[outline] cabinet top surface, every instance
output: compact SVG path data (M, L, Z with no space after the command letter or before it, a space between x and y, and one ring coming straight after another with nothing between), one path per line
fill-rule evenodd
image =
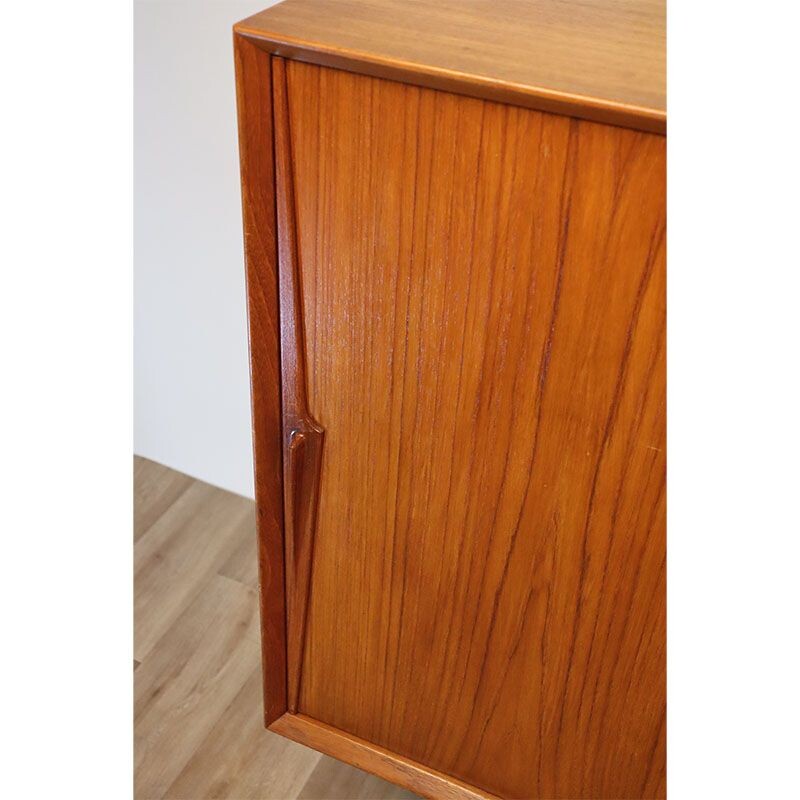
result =
M435 0L286 0L235 25L237 33L261 40L266 48L279 55L496 99L531 107L663 132L666 120L665 85L665 13L663 0Z

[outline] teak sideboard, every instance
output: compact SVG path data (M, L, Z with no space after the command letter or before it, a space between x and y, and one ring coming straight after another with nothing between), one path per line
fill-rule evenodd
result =
M661 0L288 0L234 26L251 361L266 724L270 729L431 798L658 798L666 796L665 634L665 23Z

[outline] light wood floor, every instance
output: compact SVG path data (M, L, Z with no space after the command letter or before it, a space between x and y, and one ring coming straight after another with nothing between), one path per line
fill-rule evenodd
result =
M186 800L235 799L323 800L406 799L415 795L265 730L262 726L254 516L254 503L139 457L134 460L135 512L134 685L135 797L139 800L166 798Z

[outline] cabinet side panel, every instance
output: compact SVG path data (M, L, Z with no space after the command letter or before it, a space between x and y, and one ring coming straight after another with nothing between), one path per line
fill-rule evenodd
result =
M262 657L265 724L269 725L286 711L286 633L284 573L279 331L279 319L270 56L242 37L234 35L244 236L248 305L255 476L262 639Z
M665 742L665 138L289 61L287 71L310 410L326 432L299 711L308 716L500 796L535 798L628 798L663 796Z

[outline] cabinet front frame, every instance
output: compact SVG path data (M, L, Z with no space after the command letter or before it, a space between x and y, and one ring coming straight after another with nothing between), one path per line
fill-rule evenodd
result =
M288 138L280 133L280 81L285 80L284 59L272 43L235 32L234 41L250 353L262 647L264 722L268 729L390 781L425 797L452 800L491 800L495 795L300 713L296 703L301 665L291 640L302 642L303 632L291 607L305 609L301 599L310 584L310 574L299 590L288 577L287 558L291 560L296 540L289 541L285 526L290 525L297 511L286 514L287 471L293 472L289 459L291 436L304 426L313 433L315 426L304 407L304 397L298 397L298 418L287 419L286 349L290 326L295 332L291 343L299 362L292 365L302 384L302 322L296 319L287 327L287 293L282 271L295 268L291 263L295 236L287 234L287 226L294 226L292 199L279 189L280 160L289 157ZM310 516L313 531L313 510Z

